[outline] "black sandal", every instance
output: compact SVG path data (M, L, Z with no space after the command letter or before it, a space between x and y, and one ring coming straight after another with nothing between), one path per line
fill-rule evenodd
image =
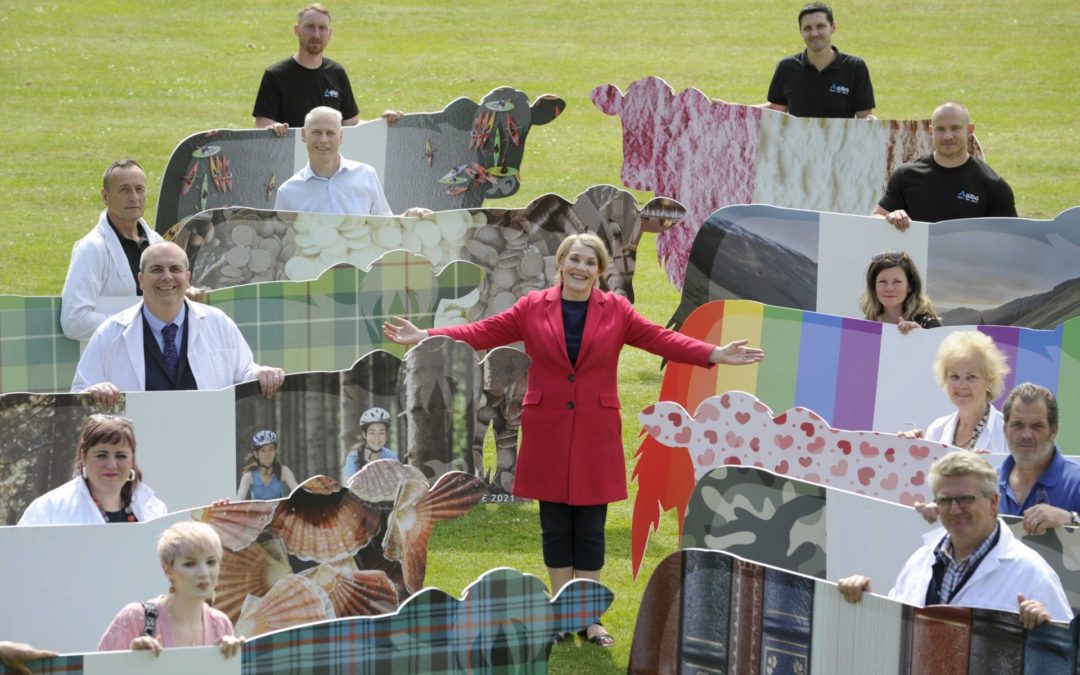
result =
M588 634L588 627L578 632L578 634L583 640L604 648L612 648L615 644L615 638L604 629L604 633L598 633L590 637ZM599 626L603 629L603 624L597 620L594 625Z

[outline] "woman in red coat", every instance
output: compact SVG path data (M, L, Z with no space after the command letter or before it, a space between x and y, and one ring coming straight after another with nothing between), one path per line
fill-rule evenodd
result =
M760 349L748 348L744 339L719 347L660 327L638 314L624 297L598 290L595 285L611 259L601 238L590 233L569 235L556 251L558 285L530 293L505 312L472 324L424 331L399 316L382 327L387 338L410 346L431 335L446 335L481 350L522 341L532 361L528 374L528 389L523 400L522 437L512 494L539 501L544 556L554 592L575 577L597 580L604 561L604 528L607 504L627 498L620 406L617 388L619 353L626 343L671 360L708 367L717 363L739 365L757 362L765 355ZM588 627L585 638L602 646L611 646L615 641L598 622Z

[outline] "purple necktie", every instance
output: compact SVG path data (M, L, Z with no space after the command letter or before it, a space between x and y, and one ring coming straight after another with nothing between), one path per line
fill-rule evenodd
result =
M166 371L171 380L175 380L177 373L177 369L179 358L177 347L175 343L175 339L178 329L177 324L169 323L163 327L162 331L164 348L163 355L165 363Z

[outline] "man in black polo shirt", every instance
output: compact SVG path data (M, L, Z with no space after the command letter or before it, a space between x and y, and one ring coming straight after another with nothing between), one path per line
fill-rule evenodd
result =
M823 2L813 2L803 7L798 16L800 29L806 48L803 52L783 59L778 63L768 91L768 108L800 117L851 118L874 119L873 112L875 105L872 83L865 62L858 57L839 52L831 43L831 38L836 29L831 8Z
M885 193L872 215L884 218L902 232L909 227L912 220L927 222L980 217L1017 217L1013 192L1010 186L984 162L970 155L968 148L969 138L974 130L967 108L956 102L946 102L934 110L931 119L933 153L897 167L890 176Z
M332 36L331 17L328 8L320 3L311 3L298 10L294 32L300 45L294 55L272 65L264 72L253 111L256 128L269 128L277 137L284 137L288 127L303 128L305 115L315 107L326 106L341 111L345 127L360 123L359 109L353 94L348 76L342 65L322 55ZM382 116L392 124L402 113L388 109Z

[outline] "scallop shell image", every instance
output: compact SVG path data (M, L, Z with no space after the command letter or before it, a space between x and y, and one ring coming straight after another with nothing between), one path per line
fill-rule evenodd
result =
M277 582L264 597L248 596L244 602L238 620L235 625L235 633L249 638L265 633L307 623L335 618L334 610L328 594L316 583L308 578L293 574Z
M379 512L363 504L350 492L335 481L324 476L318 476L303 483L288 499L281 503L268 527L269 531L282 540L288 552L302 560L330 562L353 556L378 533L380 522Z
M254 543L237 552L226 550L222 559L218 584L214 606L228 615L233 622L237 621L245 599L248 595L261 597L268 593L275 583L293 573L286 552L280 540L272 539L262 542Z
M194 519L211 525L219 535L225 548L236 552L250 545L271 521L278 506L279 501L249 501L232 503L199 509L191 513Z
M406 465L392 459L383 459L368 463L348 480L348 489L364 502L370 503L393 502L403 481L411 479L426 482L422 471L410 465Z
M336 563L323 564L305 571L301 574L316 582L329 595L337 617L358 616L367 616L390 613L397 611L399 599L397 591L393 583L382 570L359 570L353 558Z
M336 493L342 490L343 486L335 480L324 475L316 475L306 480L299 484L298 488L312 494L321 495L327 495Z
M387 532L383 541L384 554L387 559L399 561L402 567L403 580L408 591L414 592L422 588L426 569L427 546L434 524L441 520L447 520L461 516L482 499L487 490L483 480L462 472L450 472L443 475L429 491L424 481L408 480L402 483L387 523Z

